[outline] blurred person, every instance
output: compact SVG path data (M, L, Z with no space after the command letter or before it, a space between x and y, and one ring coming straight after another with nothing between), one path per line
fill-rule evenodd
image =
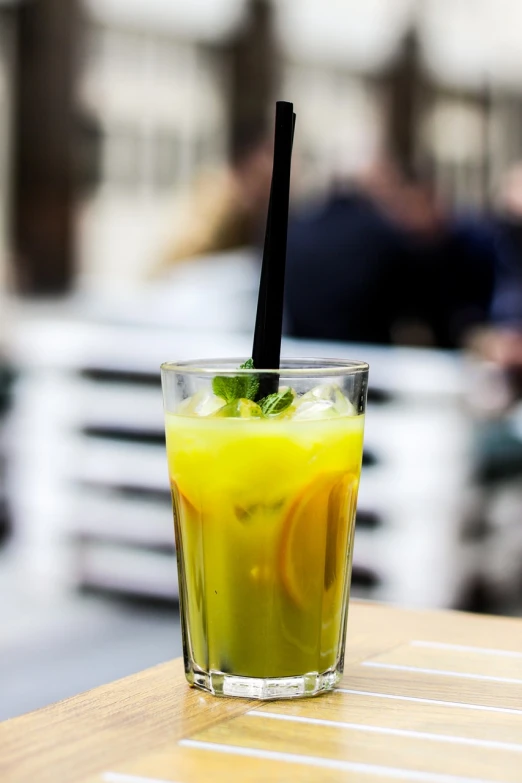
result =
M522 484L522 167L520 163L510 169L502 179L498 203L498 214L491 219L490 226L495 248L495 286L489 324L471 335L468 346L471 359L469 402L474 419L473 477L474 481L474 503L471 508L470 519L487 541L488 565L493 564L486 572L486 610L505 612L506 607L519 606L522 587L521 504L520 488Z
M272 145L262 127L258 125L239 128L234 134L229 165L220 170L202 173L187 197L181 209L180 229L176 238L167 249L156 272L164 273L180 262L197 257L209 256L257 244L261 236L268 204L272 167Z
M404 233L408 292L406 313L412 315L415 322L422 323L429 334L428 345L441 349L457 349L463 346L469 334L478 326L488 321L494 286L494 251L492 242L482 221L452 215L439 200L429 179L414 178L403 183L392 207L392 216Z
M508 171L501 188L500 199L500 213L495 222L495 235L497 246L497 261L495 295L493 299L491 317L492 327L485 336L483 347L487 358L503 370L513 399L520 399L522 395L522 163L518 163Z
M509 170L502 181L499 196L499 214L493 219L491 229L495 246L495 285L491 308L489 327L476 333L470 343L472 350L502 370L512 379L515 393L522 394L522 163L518 163Z
M495 297L492 308L492 321L502 332L504 328L513 334L522 334L522 162L509 170L502 185L500 197L500 213L496 221L496 229L498 248L498 264Z
M506 548L515 552L520 559L519 571L522 575L522 552L513 549L508 529L499 524L495 501L503 494L509 498L511 491L511 504L520 518L520 506L512 492L514 486L519 486L522 475L522 166L518 164L508 171L501 184L499 196L499 212L489 222L495 248L495 285L489 324L473 333L468 343L471 365L471 381L468 399L474 418L474 476L477 493L476 516L490 537L490 549L493 544L505 553Z
M396 228L377 205L374 193L388 197L396 172L384 165L377 166L368 173L366 187L336 183L323 203L307 207L290 218L288 233L286 282L286 331L292 336L305 338L388 344L392 341L392 329L399 301L403 294L404 271L401 265L401 238Z
M403 176L390 160L382 159L355 182L347 186L338 183L322 206L295 216L289 225L287 288L287 329L292 336L385 344L395 343L450 348L459 347L468 331L487 317L493 278L491 257L465 228L453 221L439 203L427 177Z

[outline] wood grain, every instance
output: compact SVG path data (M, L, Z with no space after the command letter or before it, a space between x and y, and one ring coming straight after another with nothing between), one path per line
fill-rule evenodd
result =
M228 755L218 752L173 746L167 750L148 756L125 768L129 775L149 781L180 783L329 783L390 783L389 775L369 774L366 770L363 778L359 771L339 770L296 764L286 764L276 760L258 759L236 756L232 758ZM116 783L103 775L98 775L81 783ZM118 783L139 783L131 777L128 781L122 780Z
M507 650L522 653L522 623L520 619L488 616L451 611L438 611L406 610L375 603L361 601L352 603L350 610L348 650L346 660L350 662L361 659L359 652L365 639L367 648L380 646L379 653L412 640L419 640ZM351 646L350 639L354 639L357 634L357 645Z
M522 743L518 750L503 748L484 747L438 741L412 736L395 736L333 726L284 722L259 716L242 715L229 722L223 722L195 735L192 739L202 742L245 748L266 750L301 756L342 761L354 764L375 765L391 768L490 780L505 783L520 783L522 774ZM231 764L235 757L231 754Z
M127 773L131 776L129 780L112 781L102 774L81 783L144 783L154 782L160 783L333 783L390 783L389 774L373 774L365 768L363 776L360 770L319 768L305 764L291 764L269 759L232 756L210 749L203 751L195 748L173 747L165 751L148 756L133 764L126 767Z
M469 647L462 649L450 649L443 647L416 646L407 644L373 657L364 663L371 665L378 665L406 666L414 668L443 672L450 672L468 677L484 678L489 677L501 680L510 680L522 686L522 649L517 653L499 651Z
M187 736L204 727L244 711L252 705L248 700L219 699L188 687L185 680L182 661L178 659L23 716L0 724L0 783L76 783L90 775L115 766L129 758L162 746L168 741Z
M497 657L517 667L519 658L464 651L411 646L413 640L522 652L522 621L445 612L408 611L357 601L350 608L349 637L342 688L378 695L336 693L315 699L263 705L246 700L218 699L187 687L180 661L171 662L0 725L0 783L107 783L104 773L110 771L181 783L210 780L247 783L269 780L324 781L332 783L362 779L353 769L318 768L269 758L256 759L217 752L210 743L219 743L237 748L259 748L365 765L363 780L373 783L391 779L373 767L390 766L400 775L439 773L509 783L522 781L522 754L515 746L522 745L521 716L515 713L483 712L429 703L379 699L379 694L522 710L522 685L424 673L413 665L429 652L430 668L465 666L468 654L474 671L499 671ZM261 714L268 711L292 716L356 724L349 727L284 721ZM408 661L409 670L377 669L363 664L367 661ZM445 735L445 739L371 731L370 728ZM205 749L179 746L181 737L205 742ZM449 736L476 741L476 746L447 741ZM243 715L253 709L262 716ZM511 743L512 747L497 746L490 743Z
M442 675L427 675L413 668L406 671L377 669L356 664L345 669L345 674L340 684L343 688L441 700L451 702L458 702L502 708L522 709L522 686L500 682L476 681L464 678L446 677Z
M402 701L362 695L336 692L314 700L274 703L265 705L255 710L260 714L267 713L278 714L289 718L294 717L355 724L371 727L385 727L400 731L413 731L488 741L519 744L522 752L522 708L519 714L474 710L463 707L450 707L435 703Z

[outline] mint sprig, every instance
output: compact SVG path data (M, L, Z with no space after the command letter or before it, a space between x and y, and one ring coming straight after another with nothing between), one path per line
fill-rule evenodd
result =
M246 399L255 400L258 393L260 384L258 375L250 375L245 377L248 382ZM240 366L240 369L254 369L254 363L252 358L250 358Z
M212 382L213 393L229 404L241 399L256 401L256 397L259 391L259 376L255 374L232 376L216 376ZM280 414L292 404L295 394L290 388L266 396L257 402L265 417ZM240 365L240 369L255 369L252 358Z
M286 390L270 394L258 402L265 417L266 416L280 414L290 406L294 399L294 392L290 389L286 389Z
M259 380L257 375L240 375L231 377L225 376L216 376L212 382L212 388L215 395L225 400L226 404L242 398L244 399L255 400L259 387ZM240 369L254 369L253 359L249 359L240 365Z

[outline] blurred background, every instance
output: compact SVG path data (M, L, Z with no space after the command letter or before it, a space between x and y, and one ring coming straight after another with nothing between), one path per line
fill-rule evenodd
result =
M297 111L288 248L284 354L359 358L371 362L367 431L355 546L353 595L407 605L522 615L522 8L515 0L196 0L1 0L0 10L0 720L11 717L178 655L181 651L169 486L164 449L159 364L165 359L250 355L271 169L274 101L292 100Z

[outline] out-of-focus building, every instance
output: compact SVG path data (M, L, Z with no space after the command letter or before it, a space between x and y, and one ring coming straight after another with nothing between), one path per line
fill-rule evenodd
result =
M85 200L81 213L78 251L81 272L89 278L104 279L110 287L141 277L168 234L175 232L176 200L202 167L221 165L225 161L227 137L226 98L227 80L223 61L215 45L238 21L235 9L216 14L219 4L199 4L103 2L89 0L86 8L90 21L85 36L85 55L79 87L82 102L99 124L100 140L100 180L94 193Z
M8 263L8 233L10 178L11 171L10 162L10 153L12 145L11 128L13 89L13 51L14 43L12 19L6 7L10 3L0 3L0 300L5 289ZM0 312L0 329L2 325L2 317Z
M390 80L408 57L406 33L415 29L415 61L410 63L414 132L412 156L432 170L439 189L454 205L479 206L490 201L499 171L522 154L522 103L519 86L522 81L522 63L513 20L521 15L516 2L405 0L373 0L369 3L304 0L283 0L272 4L275 34L281 57L282 80L278 94L294 101L298 110L294 196L306 197L321 191L336 176L354 172L370 159L386 135L387 97ZM85 60L80 83L81 98L99 120L101 133L101 181L95 194L83 205L79 246L81 271L89 278L115 286L141 277L166 234L176 229L176 198L202 165L222 165L226 157L229 122L230 61L225 44L247 18L248 0L215 0L186 4L156 0L152 3L90 0L85 3L89 22Z
M500 171L522 155L522 57L516 30L521 13L517 0L75 0L74 53L78 67L74 82L74 100L83 123L83 146L79 154L91 187L82 189L74 205L74 279L63 282L63 287L115 290L143 279L167 238L175 235L179 199L202 167L220 167L226 160L233 118L233 89L242 90L245 100L270 94L263 88L266 70L278 59L280 81L274 96L294 100L299 121L296 135L294 197L308 197L321 192L334 178L355 172L402 123L407 157L431 169L439 190L451 204L482 207L491 200ZM57 0L0 4L0 69L4 74L6 58L24 71L26 61L42 58L43 44L31 49L31 15L39 14L38 41L49 40L47 62L68 37ZM233 59L234 41L253 18L252 46L260 39L259 13L270 14L273 46L264 57L258 54L249 78L234 79L234 66L243 74L244 63ZM0 223L6 223L8 159L5 128L10 128L9 112L0 119ZM24 83L10 65L9 78L0 77L0 103ZM18 56L9 53L9 26L14 27ZM64 278L72 277L67 264L62 265ZM52 15L55 21L47 26L39 23ZM20 131L15 110L15 143Z

